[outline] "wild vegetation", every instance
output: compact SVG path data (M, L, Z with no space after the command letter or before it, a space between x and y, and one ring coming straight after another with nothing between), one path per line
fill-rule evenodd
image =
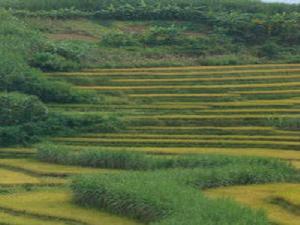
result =
M299 62L299 39L300 9L299 5L275 4L268 4L257 1L242 0L186 1L179 0L171 1L141 0L133 0L115 1L96 0L92 1L50 1L46 0L14 1L9 0L1 3L0 5L9 9L14 15L46 20L50 18L56 20L87 18L97 24L102 22L110 24L114 20L132 21L137 23L137 30L134 26L124 27L111 27L111 30L105 32L98 37L100 44L96 45L89 44L94 54L89 51L88 65L96 67L123 67L161 65L214 65L245 64L273 62L282 62L295 63ZM66 57L54 51L40 54L35 57L35 64L47 70L63 70L80 68L80 60ZM76 45L84 46L87 41L82 41ZM153 61L153 57L160 57L160 62ZM130 60L123 63L125 54ZM102 57L106 58L100 63L95 65ZM141 56L144 60L138 61ZM150 26L144 26L150 22ZM123 57L118 57L121 53ZM146 60L150 61L142 64ZM185 57L186 61L182 62Z

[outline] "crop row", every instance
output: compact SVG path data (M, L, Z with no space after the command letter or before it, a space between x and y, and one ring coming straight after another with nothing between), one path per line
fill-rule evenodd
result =
M156 71L154 72L100 72L72 72L70 73L66 72L48 73L49 76L84 76L82 77L89 76L143 76L186 76L195 75L199 76L208 75L214 76L212 75L243 75L248 74L253 75L257 74L259 75L263 75L279 73L283 74L298 73L300 72L300 68L291 68L286 69L268 69L248 70L244 70L212 71L189 71L187 72L183 71L175 72L177 71L167 72Z
M156 68L158 67L138 68L118 69L90 69L83 71L86 72L128 72L145 71L149 72L154 71L178 71L199 70L208 70L213 69L217 70L232 69L243 69L254 68L252 69L261 68L285 68L300 67L300 64L260 64L256 65L245 65L225 66L194 66L174 67L162 67Z

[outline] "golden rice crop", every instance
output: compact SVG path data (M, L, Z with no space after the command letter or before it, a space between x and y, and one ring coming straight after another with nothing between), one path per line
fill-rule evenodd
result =
M157 67L137 68L132 68L112 69L90 69L82 71L84 72L124 72L145 71L161 71L168 70L166 71L173 70L179 71L192 70L197 70L218 69L225 69L230 68L234 69L245 68L266 68L271 67L269 68L280 67L285 67L289 68L294 67L300 67L300 64L262 64L256 65L250 64L252 65L244 65L224 66L194 66L174 67Z
M153 106L158 106L167 105L175 107L177 106L190 107L201 105L202 106L229 106L242 106L240 107L247 106L261 106L259 105L268 106L278 106L283 105L281 106L289 105L300 104L300 99L298 98L293 97L291 98L282 99L270 100L261 99L251 100L231 101L221 102L199 102L194 103L181 101L172 101L155 103L155 102L150 105ZM180 94L170 94L171 96L174 95L182 95ZM144 105L139 105L142 106Z
M234 80L232 81L241 80L264 80L283 79L283 80L290 79L296 79L300 78L300 74L296 74L298 75L279 75L277 76L273 75L257 76L259 75L253 76L242 76L222 77L217 77L213 78L209 77L203 78L172 78L166 79L162 78L158 79L152 78L154 79L133 79L135 78L127 79L112 79L111 82L120 82L124 83L128 82L133 83L148 82L146 83L153 82L181 82L202 81L229 81Z
M263 114L255 115L251 114L237 115L185 115L180 114L176 115L147 115L139 116L141 115L135 116L126 116L127 119L137 119L141 120L141 119L145 120L154 119L165 119L163 120L170 119L187 120L192 119L246 119L244 118L253 119L259 119L278 118L300 118L300 115L291 114L283 115L277 115Z
M133 76L142 76L146 75L153 76L164 76L185 75L200 75L198 76L207 75L214 75L247 74L258 74L263 73L261 74L276 73L299 73L300 69L299 68L295 68L291 69L287 68L285 69L270 69L248 70L231 70L227 71L221 70L223 71L186 71L170 72L154 71L150 72L144 71L130 72L115 72L111 71L103 72L73 72L69 73L69 72L48 73L49 76L110 76L114 75Z
M166 85L138 86L78 86L78 88L83 89L104 90L152 90L173 89L171 90L178 89L219 89L246 88L263 88L284 87L296 87L300 86L300 82L287 82L283 83L282 82L278 83L266 83L260 84L262 83L248 84L234 84L212 85Z
M137 133L124 133L120 134L116 133L108 133L104 134L100 133L101 134L87 134L82 136L82 138L93 138L91 139L99 138L103 139L101 138L107 139L105 138L118 139L126 139L131 138L135 140L136 138L148 140L149 139L155 139L159 140L163 139L168 140L166 139L177 140L182 140L186 139L193 140L208 140L212 139L221 140L270 140L287 140L300 141L300 139L299 135L292 136L292 135L287 136L279 135L224 135L206 135L174 134L170 135L162 134ZM1 161L0 159L0 163L1 165Z
M57 184L64 183L65 181L61 179L55 178L49 178L37 177L25 174L25 173L8 170L9 169L0 168L0 177L1 177L0 181L0 185L16 185L35 184Z
M10 213L0 212L0 219L1 223L5 224L22 225L42 225L66 225L66 223L62 221L50 221L37 218L33 216L27 215L13 215Z
M218 138L211 140L206 140L184 139L141 139L143 138L137 139L129 139L131 138L126 139L126 138L122 139L100 138L93 138L77 137L67 138L63 137L65 138L54 138L51 140L57 141L70 142L103 143L156 143L154 144L161 143L185 143L190 144L188 143L198 144L211 143L215 144L219 143L236 144L245 144L249 145L253 144L272 145L279 145L296 146L300 146L300 142L292 141L272 141L250 140L230 140L219 138Z
M78 206L72 203L72 197L71 193L61 190L57 190L53 189L53 190L36 191L32 192L22 193L18 193L0 196L0 207L3 207L22 212L22 214L32 214L44 216L52 217L55 225L56 220L60 221L69 220L76 221L71 224L80 224L99 225L100 220L100 224L119 225L137 225L137 223L128 219L121 217L123 218L106 213L100 211L96 209L86 208ZM69 222L65 223L70 224Z
M239 91L233 92L233 93L241 95L257 95L272 94L272 95L275 94L300 94L300 90L296 90L293 89L289 90L275 90L259 91Z
M208 98L213 97L236 97L240 96L237 94L233 94L219 93L221 94L215 93L211 93L213 94L130 94L127 96L132 97L210 97Z
M25 148L20 147L16 148L0 148L0 152L15 153L34 153L37 151L33 148Z
M139 130L149 130L153 129L158 130L204 130L208 129L227 130L238 130L236 131L243 130L250 131L257 130L270 131L274 131L276 130L272 127L258 126L246 126L238 127L240 126L232 127L226 127L208 126L138 126L136 127L132 126L128 128L130 129Z
M213 197L229 197L233 198L239 202L252 207L266 209L271 220L279 224L286 225L298 225L300 220L300 216L297 214L270 201L270 200L280 198L285 200L288 202L293 201L299 205L300 201L300 184L288 184L281 183L277 184L258 185L246 186L241 186L221 188L209 190L205 191L207 195Z
M32 159L0 159L0 167L2 166L6 166L16 168L20 170L32 171L34 173L44 175L49 175L53 174L58 175L62 175L66 174L67 175L85 173L106 173L111 172L111 170L105 169L96 169L77 166L72 166L58 165L42 162L37 161Z

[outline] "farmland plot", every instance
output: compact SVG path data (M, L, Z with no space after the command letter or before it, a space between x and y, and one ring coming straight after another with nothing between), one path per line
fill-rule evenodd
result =
M298 189L299 189L297 174L300 168L300 132L297 122L300 118L300 64L254 65L219 67L182 67L126 69L97 69L71 73L56 73L48 74L49 78L55 80L65 80L76 85L78 89L94 90L108 98L107 102L102 105L92 104L48 104L50 111L71 115L120 115L124 127L117 131L108 131L104 133L86 133L75 136L61 136L48 138L49 143L28 148L12 148L0 149L0 174L0 216L1 222L18 225L52 224L59 225L69 224L104 225L113 224L132 225L146 222L171 224L179 218L184 218L182 212L190 216L192 222L202 222L222 225L229 221L235 224L268 224L266 217L259 212L240 206L242 204L255 208L265 208L269 219L279 224L296 225L299 215ZM209 205L204 210L217 209L222 217L209 220L203 215L199 218L194 217L194 212L204 209L203 204ZM171 190L180 192L179 197L186 209L182 209L181 205L171 197L175 195ZM256 197L250 199L240 196L246 191L256 193ZM189 183L195 183L198 190L176 181L184 179ZM69 188L70 180L74 175L81 175L72 184L73 196ZM218 198L230 197L236 199L239 204ZM96 200L103 198L100 209L94 205ZM103 195L95 197L105 187L108 191ZM246 216L240 220L233 216L240 213ZM194 211L189 206L188 198L195 207ZM277 159L290 162L293 168ZM164 196L165 204L160 203L160 196ZM270 182L283 182L275 184L260 184ZM74 203L74 199L86 207ZM213 211L206 211L210 215L214 215ZM199 189L204 189L203 193L199 194ZM237 184L245 186L230 187ZM144 207L145 211L137 210ZM153 220L161 217L160 221ZM90 185L88 189L84 185Z

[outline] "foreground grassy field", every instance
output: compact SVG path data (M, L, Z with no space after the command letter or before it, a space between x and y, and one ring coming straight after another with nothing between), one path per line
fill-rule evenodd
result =
M121 69L98 69L72 73L53 73L47 75L54 80L65 80L76 85L78 89L94 90L106 96L106 101L103 105L89 104L49 104L50 111L73 115L121 115L124 126L120 131L101 133L87 133L75 136L53 137L46 140L55 143L65 158L55 159L55 153L51 154L53 163L57 161L60 165L38 160L36 147L0 149L0 173L3 179L0 180L0 218L2 223L11 225L52 224L58 225L67 224L89 225L138 224L138 222L106 213L96 209L87 209L74 204L68 185L70 176L81 174L107 174L117 180L122 177L121 168L115 169L118 165L100 166L92 165L92 160L76 166L80 160L80 156L88 154L92 156L98 152L126 152L145 153L151 161L171 159L179 155L194 154L200 155L255 156L281 159L290 162L295 168L300 169L299 136L300 132L295 125L299 118L300 106L300 64L275 64L273 65L254 65L219 67L188 67ZM266 209L270 219L278 224L295 225L299 219L299 186L296 182L253 186L232 187L204 191L210 196L234 197L243 204ZM133 176L128 175L128 185L134 184ZM205 159L200 165L209 167L209 159ZM201 197L202 201L214 205L208 200ZM143 160L139 155L133 161ZM182 199L186 196L193 197L182 192ZM113 184L105 184L109 187L116 188ZM256 194L243 195L247 191ZM63 153L65 148L72 153ZM186 189L193 194L195 190ZM210 185L202 184L205 189ZM76 157L68 161L68 157ZM222 158L221 162L229 162ZM113 158L113 155L103 156ZM149 177L156 177L149 173ZM184 173L190 173L187 169ZM169 196L165 199L170 200Z

